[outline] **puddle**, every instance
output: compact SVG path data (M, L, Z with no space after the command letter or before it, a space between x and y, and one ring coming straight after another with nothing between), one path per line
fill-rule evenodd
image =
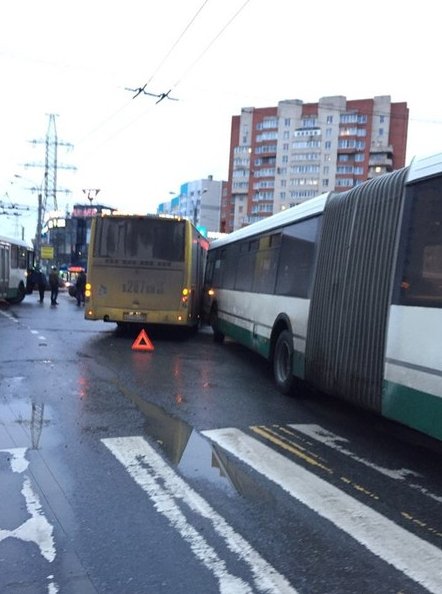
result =
M25 437L27 442L30 437L30 448L35 450L39 448L42 431L45 426L49 425L50 421L45 416L45 406L42 402L19 400L15 399L7 402L0 402L0 423L8 432L17 430L20 434L22 430Z
M253 479L241 469L238 463L224 452L201 435L189 425L183 421L167 413L160 407L136 397L131 397L133 401L146 417L145 428L146 434L160 445L168 458L180 471L184 476L195 479L204 479L233 495L238 494L248 499L262 501L270 499L270 494L261 488Z

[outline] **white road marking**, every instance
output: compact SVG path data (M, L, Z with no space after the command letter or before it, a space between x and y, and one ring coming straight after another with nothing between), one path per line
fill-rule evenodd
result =
M38 546L43 557L51 563L55 558L56 554L53 536L53 527L47 520L42 511L40 501L37 494L33 490L29 478L25 477L23 482L22 493L26 502L26 507L31 518L13 530L4 530L0 529L0 542L10 537L16 538L25 542L33 542Z
M26 454L27 448L23 447L22 448L2 449L0 451L1 452L9 453L11 456L10 462L11 468L13 472L22 473L28 468L29 462L26 458Z
M360 457L341 445L343 443L349 443L346 439L336 435L322 428L321 426L313 424L289 424L288 426L302 433L310 438L320 442L329 447L334 449L356 461L365 465L390 478L401 481L406 480L408 476L420 477L418 473L404 468L396 470L385 468L377 465L365 459ZM442 496L430 492L420 485L413 483L408 483L408 486L439 502L442 502Z
M4 311L0 310L0 315L2 315L7 318L14 322L14 323L18 323L18 321L15 317L8 313Z
M102 440L104 444L122 464L130 475L152 500L157 511L164 515L185 541L189 543L193 553L212 573L219 582L220 591L224 594L240 594L258 591L268 594L297 594L285 577L280 574L257 553L246 540L237 533L233 529L213 508L164 462L160 455L140 436L133 437L107 438ZM249 566L253 576L254 586L252 587L240 578L229 573L224 562L216 552L188 521L184 514L182 504L211 523L213 528L224 540L227 547Z
M201 432L208 438L249 465L257 471L280 486L292 496L348 534L373 553L434 594L440 594L442 587L442 550L419 538L338 489L265 445L234 428L227 428Z

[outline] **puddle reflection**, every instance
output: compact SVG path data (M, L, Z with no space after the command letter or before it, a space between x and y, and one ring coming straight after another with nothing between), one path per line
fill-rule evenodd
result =
M146 417L145 428L145 433L159 444L171 462L179 468L183 475L196 479L205 479L233 495L238 494L249 499L263 501L271 498L270 494L263 489L247 474L240 468L239 464L228 456L220 449L211 443L185 422L167 413L160 407L138 398L136 403Z
M32 449L38 449L43 426L44 420L44 403L32 402L31 424L30 425L31 435Z
M11 401L0 402L0 423L6 428L6 434L10 434L16 440L21 443L23 439L21 432L17 434L14 433L14 427L19 427L26 437L31 442L30 449L37 449L39 448L43 427L49 425L50 421L45 418L45 407L44 403L33 400L32 402L15 399Z

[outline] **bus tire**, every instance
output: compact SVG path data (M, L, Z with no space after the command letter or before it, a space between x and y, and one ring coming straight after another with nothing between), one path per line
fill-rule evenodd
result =
M219 344L223 343L225 336L219 329L218 326L218 317L217 310L216 306L212 308L210 315L210 324L212 328L214 342Z
M287 330L283 330L278 337L275 346L273 360L273 372L276 385L279 391L284 394L290 394L294 386L295 380L293 374L293 358L294 352L292 334Z
M18 304L22 302L26 294L26 290L24 284L22 283L21 282L18 288L17 294L15 297L7 299L7 301L11 304Z

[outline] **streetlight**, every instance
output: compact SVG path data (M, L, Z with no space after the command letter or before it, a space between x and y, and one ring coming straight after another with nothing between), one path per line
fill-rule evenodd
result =
M100 191L100 189L82 189L83 193L86 194L87 198L90 202L91 208L92 206L92 202L97 196Z

